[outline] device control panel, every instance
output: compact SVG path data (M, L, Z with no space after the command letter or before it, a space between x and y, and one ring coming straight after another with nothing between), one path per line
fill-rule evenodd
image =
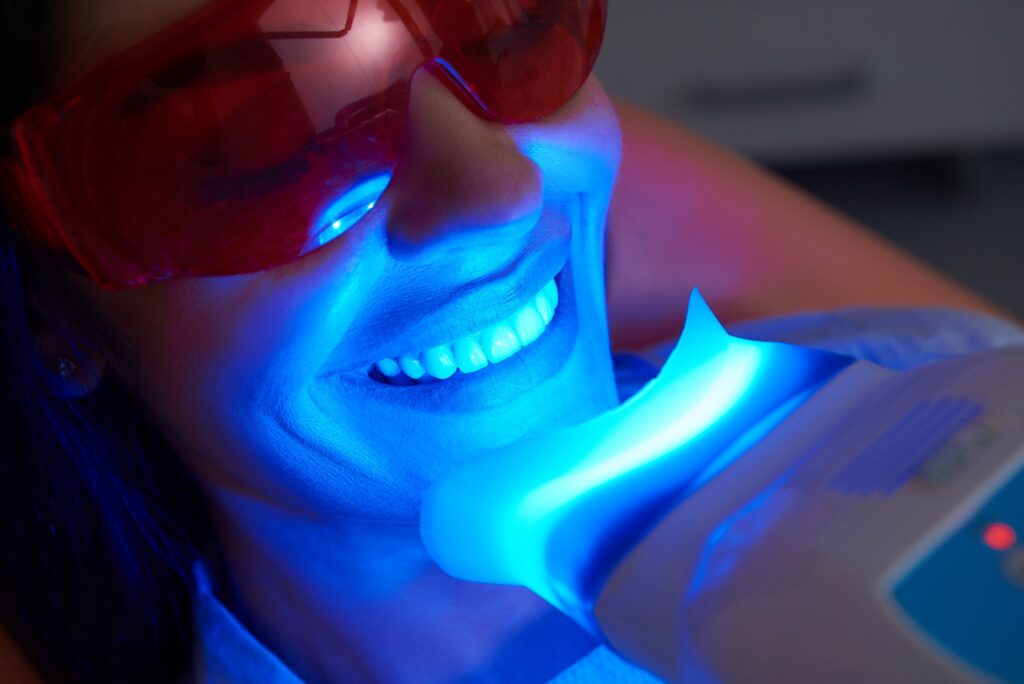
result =
M1017 459L1017 468L1010 470L978 508L916 564L893 587L892 598L918 630L951 655L976 669L1002 680L1024 682L1024 456L1023 452Z

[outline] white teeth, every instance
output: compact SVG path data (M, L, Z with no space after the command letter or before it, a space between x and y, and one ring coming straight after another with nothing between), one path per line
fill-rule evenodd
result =
M480 344L474 336L467 336L456 341L453 346L453 349L458 367L461 372L468 374L480 370L488 365L488 360Z
M554 308L545 293L542 290L535 298L533 303L541 317L542 320L545 326L550 322L554 314Z
M530 344L540 336L545 331L545 324L538 312L532 303L524 308L512 316L512 325L517 335L522 346L526 346Z
M508 323L502 322L481 333L481 343L488 360L492 363L498 363L510 357L521 349L521 343L514 330Z
M388 358L389 359L383 359L377 363L377 367L380 372L387 377L395 377L402 371L398 363L392 359Z
M406 354L396 358L386 358L377 362L376 369L386 378L404 380L401 376L404 372L407 382L430 378L445 380L453 376L457 370L467 374L477 372L491 363L498 363L507 359L535 341L542 335L553 318L558 305L559 297L556 282L552 279L533 299L508 318L476 334L466 336L448 345L441 345L416 354Z
M542 293L548 301L552 309L553 310L557 308L559 299L557 286L553 280L546 285L542 291Z
M415 380L422 378L426 371L423 366L417 358L405 355L405 356L400 357L398 362L403 372L411 378Z
M433 377L442 380L450 378L457 371L457 365L453 351L449 345L442 345L428 350L422 353L423 364L427 373Z

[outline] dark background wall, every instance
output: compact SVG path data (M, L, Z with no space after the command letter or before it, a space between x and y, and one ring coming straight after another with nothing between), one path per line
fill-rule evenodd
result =
M609 91L660 113L769 166L969 286L1024 317L1024 3L1019 0L609 0L609 33L596 71Z

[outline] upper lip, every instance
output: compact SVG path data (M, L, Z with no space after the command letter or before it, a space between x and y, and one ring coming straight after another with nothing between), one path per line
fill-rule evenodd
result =
M359 316L346 336L346 346L352 353L345 354L342 371L364 371L372 364L384 358L394 358L452 342L464 336L476 333L503 320L521 308L564 268L569 254L569 239L558 239L531 244L503 267L487 274L455 285L431 290L429 282L407 293L393 294L388 287L382 295L388 301L376 311Z

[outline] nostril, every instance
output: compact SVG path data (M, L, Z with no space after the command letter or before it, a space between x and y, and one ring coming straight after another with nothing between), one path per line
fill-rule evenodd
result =
M406 260L416 257L430 259L438 253L469 247L506 244L523 239L538 223L543 207L543 181L539 168L515 149L496 150L493 145L481 151L462 151L462 157L433 167L408 165L399 168L393 183L395 189L387 218L388 244L394 257Z
M428 258L442 251L519 239L536 225L543 205L543 177L539 166L520 149L505 126L479 117L432 74L421 72L414 78L410 94L408 125L400 160L393 179L387 222L388 243L394 256L401 259Z

